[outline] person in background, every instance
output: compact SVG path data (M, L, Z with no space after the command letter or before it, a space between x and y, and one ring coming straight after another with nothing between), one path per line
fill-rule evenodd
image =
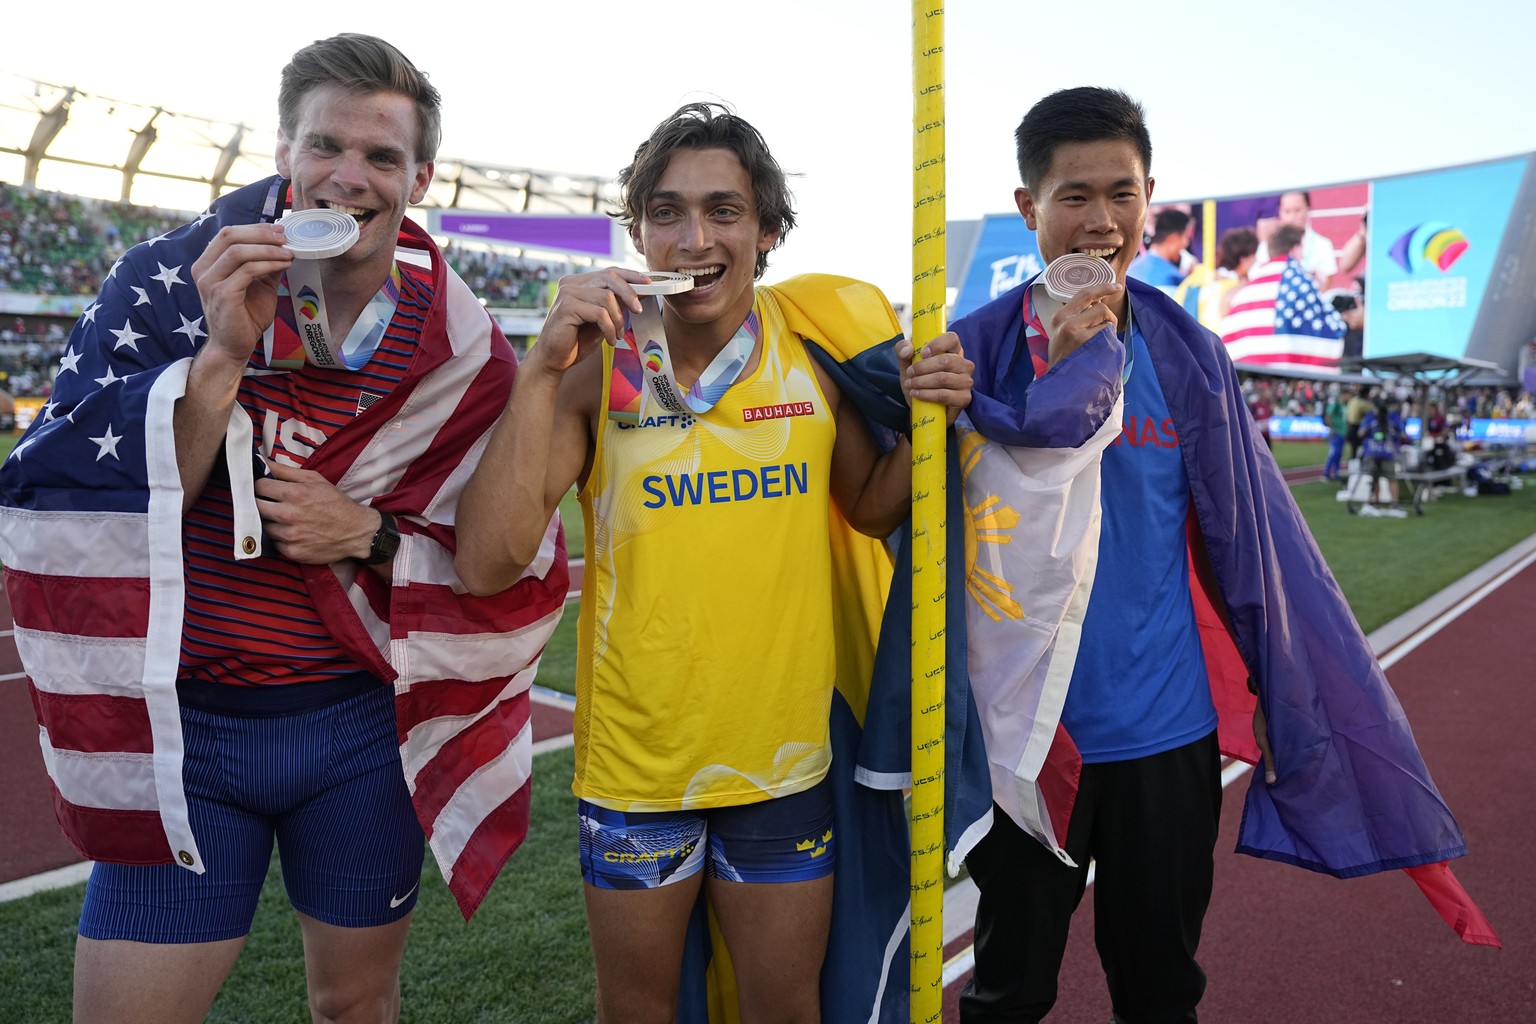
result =
M1235 291L1248 281L1249 270L1255 265L1258 242L1256 233L1250 228L1239 227L1227 230L1220 239L1218 260L1214 269L1209 269L1202 263L1180 284L1174 295L1175 300L1196 316L1203 325L1219 333L1222 319L1228 314Z
M1171 295L1185 276L1180 267L1181 256L1191 243L1195 223L1188 213L1170 207L1157 213L1152 237L1145 251L1132 260L1128 272L1130 276L1164 290Z
M1366 414L1371 410L1376 390L1375 386L1362 386L1357 388L1346 403L1345 417L1348 430L1346 438L1348 449L1348 459L1353 460L1359 457L1361 442L1360 426Z
M1362 472L1370 481L1365 501L1358 513L1362 516L1404 518L1408 513L1399 506L1399 482L1397 478L1397 457L1406 440L1401 412L1389 399L1384 390L1378 390L1375 402L1364 416L1360 425ZM1385 510L1378 506L1380 479L1389 481L1390 504Z
M1279 211L1275 229L1285 226L1293 226L1301 231L1301 250L1296 256L1303 268L1317 283L1319 291L1326 290L1331 280L1339 271L1339 261L1332 242L1314 230L1310 224L1311 202L1307 191L1290 191L1282 194L1279 201ZM1257 259L1259 264L1267 263L1274 249L1267 237L1260 245Z
M1267 381L1262 380L1257 383L1249 408L1260 435L1267 446L1272 449L1271 424L1275 412L1272 385Z
M1338 481L1344 447L1349 430L1346 409L1346 402L1340 391L1336 387L1330 389L1324 408L1322 419L1329 432L1328 439L1328 452L1324 467L1323 476L1326 481Z

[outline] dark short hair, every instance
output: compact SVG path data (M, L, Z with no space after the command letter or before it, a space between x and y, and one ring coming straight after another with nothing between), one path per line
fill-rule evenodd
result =
M1188 228L1192 220L1191 215L1183 211L1173 208L1160 210L1154 220L1154 227L1152 237L1154 243L1173 235L1182 235Z
M659 124L636 151L633 161L619 173L620 199L619 221L628 229L643 220L647 204L676 150L725 149L735 154L751 179L760 231L777 231L776 249L796 222L786 175L756 128L721 103L698 102L684 105ZM761 277L767 266L767 252L758 252L754 276Z
M1064 143L1122 140L1132 143L1141 159L1143 174L1151 175L1152 148L1142 107L1122 91L1096 87L1079 87L1055 92L1039 100L1022 119L1015 132L1017 159L1022 184L1033 189L1050 168L1057 148Z
M1230 229L1223 234L1219 243L1219 254L1217 266L1234 271L1242 260L1257 253L1259 243L1257 235L1251 228L1241 227Z
M1281 194L1281 198L1287 194L1296 194L1302 197L1305 205L1310 211L1312 204L1310 198L1310 192L1306 190L1292 189Z
M439 92L400 50L378 37L355 33L345 33L315 42L297 52L282 72L279 99L279 127L284 137L293 142L304 98L314 89L335 84L359 96L385 92L398 93L412 100L416 108L417 134L414 155L419 163L434 161L441 138L441 98Z
M1305 232L1301 228L1287 224L1276 229L1269 240L1269 254L1271 258L1278 258L1291 252L1302 240Z

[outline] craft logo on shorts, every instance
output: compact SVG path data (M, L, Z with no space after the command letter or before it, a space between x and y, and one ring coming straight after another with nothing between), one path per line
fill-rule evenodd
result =
M693 854L696 844L686 842L676 847L653 850L640 850L635 852L623 851L604 851L602 857L607 863L637 864L646 864L661 861L683 860Z
M743 413L743 422L753 422L792 417L812 415L815 411L813 402L809 401L796 402L744 408Z

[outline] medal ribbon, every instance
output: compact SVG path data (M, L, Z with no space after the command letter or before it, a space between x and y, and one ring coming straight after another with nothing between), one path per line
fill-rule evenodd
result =
M367 364L376 350L393 316L399 300L400 271L397 263L392 265L389 277L364 309L339 348L329 330L320 271L321 260L294 260L279 284L276 317L263 336L267 362L270 367L296 369L307 364L324 368L358 370Z
M1049 338L1041 317L1041 311L1037 311L1035 303L1035 289L1044 285L1037 280L1036 284L1025 289L1023 301L1023 317L1025 324L1025 338L1037 379L1048 371L1048 354ZM1122 373L1122 386L1130 378L1133 360L1133 347L1131 343L1132 323L1133 319L1129 301L1127 301L1127 316L1124 334L1125 362ZM1062 304L1052 298L1051 303L1057 308Z
M642 311L638 314L626 314L625 329L615 348L608 416L631 424L644 417L644 406L654 399L671 414L707 413L737 379L749 360L761 330L755 307L686 393L677 384L668 349L658 296L642 295Z

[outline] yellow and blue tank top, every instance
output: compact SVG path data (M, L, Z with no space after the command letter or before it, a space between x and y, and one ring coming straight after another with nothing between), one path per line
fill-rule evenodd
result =
M631 422L605 416L598 427L592 469L580 496L586 528L586 565L579 618L574 793L590 803L619 810L658 811L740 805L802 791L820 781L830 765L829 712L835 666L828 515L830 465L836 425L802 340L788 329L773 297L759 289L754 310L762 339L760 362L704 413L673 414L654 408ZM602 409L609 408L615 350L605 344Z

